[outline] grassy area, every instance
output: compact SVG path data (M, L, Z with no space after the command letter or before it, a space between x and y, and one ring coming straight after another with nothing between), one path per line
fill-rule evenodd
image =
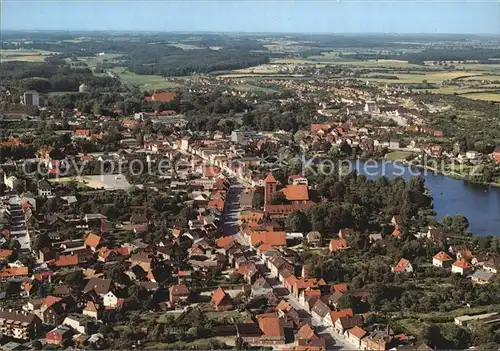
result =
M278 91L275 90L270 88L260 87L255 85L247 84L239 84L235 85L231 85L231 88L241 91L258 92L274 93Z
M469 99L478 100L491 101L500 102L500 93L484 92L480 92L478 93L471 93L461 94L461 96L462 96Z
M404 73L406 74L388 73L383 75L390 75L397 76L399 79L371 78L374 76L380 76L380 73L370 73L360 78L360 79L381 82L389 83L410 84L421 83L425 80L429 83L433 83L440 84L444 81L454 79L459 77L466 76L480 75L479 72L452 71L450 72L416 72L413 74Z
M185 350L190 349L204 349L208 350L211 349L211 341L223 342L230 345L234 345L234 337L216 337L212 338L208 338L195 340L191 342L186 342L180 341L173 343L167 343L155 342L149 343L143 348L146 350L170 350L181 349Z
M413 152L407 151L393 151L395 152L391 152L386 155L386 159L392 161L402 160L406 160L407 157L413 154Z
M207 317L213 320L219 320L225 318L233 318L242 322L245 316L237 310L232 310L234 311L213 312L208 312L206 313Z
M40 50L18 49L20 50L12 49L8 49L4 50L1 50L0 59L1 62L14 61L42 62L43 62L45 58L53 53L49 51Z
M169 80L167 78L157 75L139 75L129 71L125 68L121 67L117 67L112 69L109 69L109 71L117 75L118 77L124 84L132 86L137 86L142 89L150 90L161 89L173 89L185 86L180 83Z
M159 316L156 315L158 314L154 314L151 318L155 318L156 316L156 321L159 323L166 323L167 319L172 317L168 317L173 315L173 318L178 318L182 313L183 312L171 311L169 312L163 313Z

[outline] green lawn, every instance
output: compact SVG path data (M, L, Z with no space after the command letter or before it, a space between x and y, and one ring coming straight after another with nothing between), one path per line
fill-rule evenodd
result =
M18 49L20 50L12 49L1 50L0 58L1 62L12 61L18 61L39 62L43 62L46 57L53 53L49 51L31 49Z
M234 311L214 312L208 312L206 313L207 317L213 320L218 320L224 318L234 318L241 321L244 320L245 315L236 310L232 310Z
M386 159L391 161L406 160L407 157L413 154L413 152L407 151L393 151L395 152L391 152L386 155Z
M478 100L491 101L500 102L500 93L486 92L480 92L476 93L469 93L461 94L461 96L469 99Z
M136 86L142 89L150 90L161 89L173 89L185 86L181 83L173 81L173 79L167 78L157 75L139 75L129 71L123 67L115 67L115 68L107 70L117 75L122 82L127 85Z

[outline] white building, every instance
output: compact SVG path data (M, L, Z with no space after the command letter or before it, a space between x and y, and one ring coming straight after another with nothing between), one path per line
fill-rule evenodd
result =
M467 151L466 154L466 158L470 160L474 160L478 158L478 152L476 151Z
M40 105L40 101L39 94L37 91L33 90L27 90L21 97L21 104L28 106L38 106Z

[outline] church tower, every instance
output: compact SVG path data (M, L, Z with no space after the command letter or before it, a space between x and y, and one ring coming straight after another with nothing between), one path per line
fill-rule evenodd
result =
M277 189L277 182L272 173L271 171L264 180L265 187L264 191L265 199L264 204L267 205L270 200Z

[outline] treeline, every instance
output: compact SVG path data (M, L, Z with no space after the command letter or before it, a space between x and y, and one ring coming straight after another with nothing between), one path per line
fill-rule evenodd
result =
M81 84L87 85L87 91L108 91L115 90L120 87L121 83L117 80L111 77L97 77L92 74L91 70L84 68L72 68L67 65L54 64L49 62L37 63L20 61L4 62L0 74L0 81L6 86L14 90L22 91L27 90L36 90L41 93L69 91L76 92Z
M419 52L412 52L395 54L367 53L346 54L342 57L349 59L364 60L387 59L407 60L409 63L416 64L423 64L424 61L466 61L470 60L491 63L496 63L493 61L489 61L489 59L496 58L500 58L500 51L496 49L481 48L473 47L469 47L465 48L438 48L426 49Z
M62 58L75 58L85 56L93 56L102 52L123 55L117 58L120 66L124 66L134 73L147 75L178 76L188 75L194 73L207 73L216 71L241 69L269 62L269 54L264 46L254 38L234 38L227 36L216 36L201 37L194 41L190 40L189 45L199 46L199 49L187 50L172 45L172 38L161 36L143 36L135 37L130 40L115 40L111 37L91 39L75 42L57 41L35 41L28 43L23 43L22 48L42 50L61 53ZM16 43L5 43L2 48L7 49L20 48ZM119 65L116 62L106 62L104 69ZM176 37L182 44L182 38Z
M166 56L162 56L155 59L150 56L141 54L135 56L127 55L126 65L130 71L138 74L170 76L182 76L194 73L207 73L217 71L241 69L262 64L269 63L269 55L233 50L209 50L200 50L184 51Z

